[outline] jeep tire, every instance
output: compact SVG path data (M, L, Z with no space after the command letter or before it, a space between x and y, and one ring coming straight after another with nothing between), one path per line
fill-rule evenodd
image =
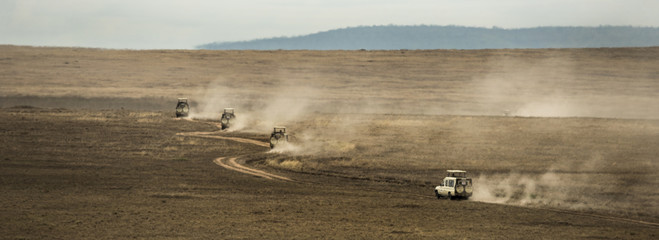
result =
M187 117L188 115L189 110L189 106L187 103L183 102L179 102L177 105L176 110L176 117Z

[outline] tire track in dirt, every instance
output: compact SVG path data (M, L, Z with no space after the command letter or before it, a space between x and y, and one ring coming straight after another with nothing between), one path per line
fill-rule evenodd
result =
M237 157L219 157L212 161L218 165L227 169L251 175L271 180L280 180L293 182L295 181L287 177L281 176L256 169L245 166L244 163L237 162ZM216 131L212 132L185 132L175 134L178 136L187 136L205 138L227 140L250 144L265 147L270 147L269 143L263 142L256 140L244 138L234 137L229 137L214 135L213 134L221 133L221 131ZM191 121L197 121L192 119L185 119Z
M264 147L270 147L269 143L263 142L256 140L244 138L234 137L229 137L214 135L210 135L212 134L219 133L219 131L217 132L196 132L178 133L175 135L184 136L190 136L215 139L228 140L245 143L252 144Z
M277 179L287 181L294 181L292 179L274 174L259 170L247 167L236 162L237 158L235 157L231 158L219 157L213 161L218 165L228 169L260 177L272 180Z

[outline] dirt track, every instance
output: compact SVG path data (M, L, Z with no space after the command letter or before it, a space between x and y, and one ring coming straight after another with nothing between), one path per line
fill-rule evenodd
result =
M230 157L222 156L224 157L219 157L212 161L218 165L228 169L268 179L275 179L289 181L294 181L289 178L266 172L245 166L236 162L237 157ZM178 133L175 135L184 136L191 136L205 138L217 139L234 141L236 142L252 144L257 146L266 147L270 148L270 144L260 141L246 138L234 137L228 137L224 136L214 135L222 132L223 131L213 131L211 132L188 132ZM187 118L184 120L196 121Z
M237 157L219 157L213 161L218 165L228 169L268 179L277 179L281 180L292 181L292 180L286 177L281 176L265 172L255 169L247 167L236 162ZM259 141L251 139L234 137L226 137L214 135L210 135L218 132L191 132L189 133L177 133L177 135L186 136L190 136L206 138L227 140L244 143L253 144L258 146L269 147L270 144Z
M229 140L238 142L251 144L263 147L268 147L269 149L269 144L265 142L260 141L251 139L235 137L230 137L214 135L211 134L215 134L218 132L190 132L188 133L177 133L177 135L186 136L191 136L207 138Z
M225 160L225 157L221 157L214 160L215 163L225 168L244 173L273 180L275 179L279 180L290 181L295 181L289 178L266 172L252 168L247 167L236 162L236 157L229 158Z

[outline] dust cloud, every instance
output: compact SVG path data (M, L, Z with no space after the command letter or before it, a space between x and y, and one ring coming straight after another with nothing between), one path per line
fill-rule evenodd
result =
M540 56L527 57L513 56L498 56L484 57L481 72L470 75L470 79L445 85L439 77L431 84L403 79L352 79L354 87L346 88L341 81L318 77L326 83L313 79L314 73L290 73L283 70L273 72L275 80L269 79L250 80L219 77L189 98L199 104L191 110L191 118L217 119L222 109L226 107L236 108L238 118L232 131L268 132L272 126L284 124L303 116L319 112L324 113L397 114L518 116L525 117L593 117L616 118L659 118L659 112L654 106L659 105L659 100L651 90L659 86L657 81L624 84L625 76L620 76L621 80L611 77L598 79L600 69L585 68L584 63L565 52L547 52Z
M271 86L269 91L260 96L247 98L241 95L241 90L231 86L228 79L219 78L197 94L198 98L191 98L197 105L190 110L189 118L218 121L224 108L231 107L235 109L236 118L232 122L232 126L225 131L229 132L238 131L250 133L269 134L274 127L286 127L290 137L290 143L283 146L278 146L270 152L275 153L286 153L295 155L332 154L349 151L354 149L355 144L346 142L347 136L354 132L347 114L322 114L320 113L343 107L336 104L321 104L319 99L323 98L324 94L321 90L280 81L277 86ZM302 123L312 118L313 124ZM355 110L355 105L349 109ZM296 129L295 126L302 127Z
M234 108L236 116L229 131L240 131L260 133L266 133L272 130L272 127L281 125L288 122L295 120L304 116L309 105L310 98L314 93L313 89L298 87L276 87L265 93L259 96L252 96L244 92L243 89L232 87L231 80L222 78L218 78L207 86L205 89L198 91L195 98L190 99L198 105L191 108L189 117L197 119L214 120L219 120L224 108Z
M475 101L486 107L479 112L485 115L503 115L527 117L593 117L616 118L659 118L659 112L654 108L659 102L657 98L646 92L656 86L657 82L624 84L624 76L619 80L614 80L609 77L598 79L593 76L602 75L599 71L605 70L583 68L584 63L578 62L568 55L546 53L548 54L539 60L526 61L513 57L497 57L487 61L488 70L481 76L475 78L467 91L475 92ZM627 92L642 93L637 95L628 95Z
M577 163L565 163L561 166L553 166L546 172L537 174L529 173L517 173L481 175L474 179L474 192L471 200L491 203L537 207L552 207L564 209L613 213L630 217L636 217L640 215L656 216L659 205L651 198L643 196L648 193L646 188L653 185L652 179L656 175L644 173L634 173L627 176L608 172L602 169L602 166L616 164L598 154L594 154L591 159Z
M328 128L303 128L299 133L295 133L291 138L289 143L282 146L277 146L270 151L273 153L287 153L295 156L298 155L334 156L338 156L349 152L355 149L356 144L351 137L342 137L340 133L344 133L348 131L349 128L340 128L338 125L326 131L321 131Z

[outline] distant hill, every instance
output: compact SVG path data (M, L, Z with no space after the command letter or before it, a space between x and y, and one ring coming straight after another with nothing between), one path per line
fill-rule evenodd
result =
M218 42L199 45L197 49L270 50L282 49L289 50L301 49L314 50L347 50L366 49L373 50L380 49L384 50L403 49L490 49L513 48L585 48L608 47L636 47L659 46L659 28L651 27L611 26L589 27L543 27L515 29L464 27L460 26L400 26L391 25L387 26L363 26L338 29L301 36L291 37L282 37L233 42Z

